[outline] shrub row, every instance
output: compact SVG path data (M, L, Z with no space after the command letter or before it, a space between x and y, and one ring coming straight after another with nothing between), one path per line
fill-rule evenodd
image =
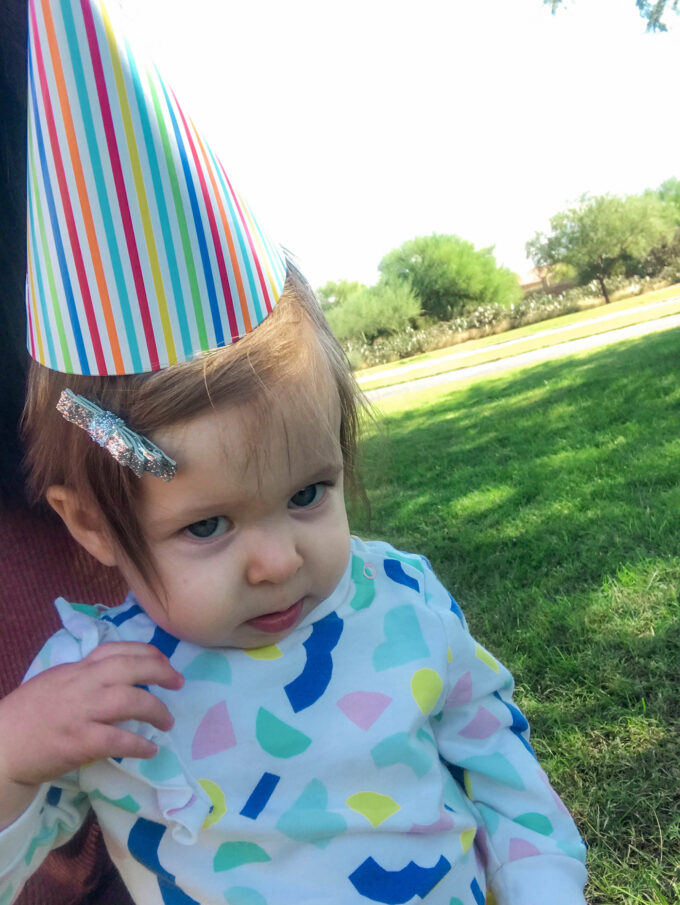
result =
M447 347L475 338L504 331L594 306L601 300L598 284L594 282L586 286L576 287L556 295L540 292L530 294L516 304L508 307L490 304L483 305L466 314L447 321L440 321L418 327L408 326L390 335L377 337L372 343L357 339L347 339L343 345L351 365L356 370ZM611 293L625 291L626 295L640 294L660 285L659 278L638 278L633 281L622 277L609 280ZM670 272L665 282L673 282Z

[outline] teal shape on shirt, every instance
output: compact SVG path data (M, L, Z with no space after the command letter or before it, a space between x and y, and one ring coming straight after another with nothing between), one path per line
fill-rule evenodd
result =
M14 893L14 886L10 884L0 895L0 905L9 905L13 897Z
M493 835L497 830L500 822L500 818L498 812L478 802L477 806L489 834Z
M355 610L360 610L369 607L373 601L375 594L375 567L370 564L366 564L359 556L352 555L351 577L355 587L355 593L350 603L351 607ZM372 577L369 576L372 569Z
M377 767L386 767L401 763L412 769L419 778L426 774L434 762L421 745L406 732L401 732L385 738L371 750L371 755Z
M193 659L183 671L185 678L191 680L211 681L216 683L225 684L231 684L231 669L228 661L222 653L217 651L208 650L201 653Z
M585 846L582 842L563 841L565 840L557 842L557 847L569 856L574 858L583 863L585 862L586 853Z
M525 787L521 777L513 765L502 754L497 754L470 757L460 763L461 767L471 772L476 772L506 785L514 789L523 791Z
M143 759L139 761L139 771L143 776L152 781L157 781L161 782L173 778L181 773L182 769L178 759L171 749L164 747L160 747L156 755L152 758L147 760Z
M390 559L394 559L410 566L423 574L424 574L424 566L422 560L416 557L410 557L394 550L391 550L389 556Z
M89 794L90 801L101 800L121 809L131 813L137 813L140 809L140 805L133 797L128 794L121 798L117 799L113 799L105 795L98 789L94 789Z
M548 836L552 834L554 829L552 824L548 817L543 814L536 812L527 812L514 818L514 822L543 835Z
M267 905L267 901L258 891L248 887L239 886L241 887L232 887L225 892L225 898L228 905Z
M68 603L72 610L79 612L97 619L101 617L101 613L97 606L79 603Z
M285 835L300 842L308 842L322 849L326 847L333 837L345 831L347 827L345 819L340 815L328 810L328 796L326 788L320 780L315 779L308 784L290 809L283 814L276 825L278 830Z
M26 866L30 864L38 848L50 845L56 836L59 828L56 823L50 827L42 827L36 836L32 839L25 856L25 860Z
M257 844L245 841L224 842L218 849L213 862L213 867L216 872L229 870L248 863L267 862L271 860L270 856Z
M256 735L258 743L268 753L275 757L282 758L288 758L298 755L307 749L311 743L311 739L306 735L278 718L261 706L258 712L256 722Z
M423 637L415 610L412 605L403 605L392 609L385 614L383 626L385 639L375 650L373 656L373 666L378 671L406 664L418 659L426 658L430 655L430 651Z

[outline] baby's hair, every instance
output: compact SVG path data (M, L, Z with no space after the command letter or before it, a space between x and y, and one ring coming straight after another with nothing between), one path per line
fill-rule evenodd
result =
M295 404L319 416L319 432L331 431L328 391L336 390L340 409L340 437L346 484L352 493L357 487L355 467L361 394L352 376L344 353L333 335L311 288L290 260L283 294L273 312L251 333L234 344L159 371L142 374L110 377L67 375L31 362L23 420L28 487L33 501L43 500L50 485L68 486L99 509L115 542L144 578L154 580L157 573L135 512L140 479L89 438L86 432L67 422L55 408L62 390L68 388L123 418L127 425L143 435L186 420L210 408L226 404L237 407L254 406L264 420L282 397L294 395ZM322 437L309 438L316 445Z

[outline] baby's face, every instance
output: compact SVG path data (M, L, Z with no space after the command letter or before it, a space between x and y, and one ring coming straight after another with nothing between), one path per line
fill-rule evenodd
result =
M159 625L174 636L206 646L252 648L273 644L282 638L335 589L349 561L349 531L343 495L343 461L337 431L315 430L308 417L292 411L268 424L258 423L253 412L224 407L210 410L181 425L155 432L152 439L179 463L176 477L167 484L148 476L143 478L139 520L167 596L156 591L125 562L120 566L143 608ZM339 411L332 418L339 427Z

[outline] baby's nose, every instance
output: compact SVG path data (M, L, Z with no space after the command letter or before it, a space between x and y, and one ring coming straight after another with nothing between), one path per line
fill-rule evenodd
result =
M247 567L247 579L250 584L257 584L265 582L281 584L293 577L301 566L303 561L297 549L293 536L288 532L270 530L258 532L257 536L252 538L249 553Z

